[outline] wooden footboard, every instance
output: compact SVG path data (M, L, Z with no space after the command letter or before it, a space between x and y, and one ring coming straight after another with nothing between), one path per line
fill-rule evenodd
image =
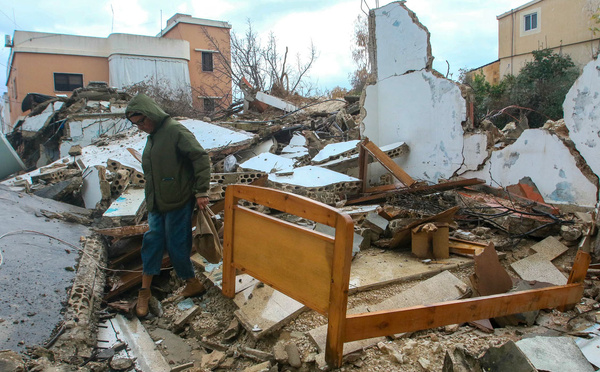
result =
M353 222L350 217L329 206L301 196L273 189L244 185L229 185L226 190L223 268L223 293L232 299L235 294L235 277L237 269L248 274L327 317L328 327L326 350L326 361L330 366L341 367L344 342L447 325L545 308L566 306L579 302L583 292L583 279L589 263L589 254L579 251L571 276L567 285L421 306L370 313L346 315L351 261L352 257ZM334 237L301 227L239 205L239 200L245 200L336 228Z

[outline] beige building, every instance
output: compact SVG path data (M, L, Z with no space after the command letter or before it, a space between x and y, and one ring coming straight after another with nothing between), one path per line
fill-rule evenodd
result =
M498 23L499 47L498 57L500 62L499 67L500 78L510 74L517 75L525 64L533 60L532 50L551 49L557 53L568 54L576 65L581 68L598 55L600 44L600 33L594 34L591 28L598 25L592 20L592 15L597 12L600 5L600 0L533 0L519 7L497 16Z
M157 37L123 34L112 34L105 38L23 31L15 31L12 40L7 40L7 46L11 48L8 64L6 101L5 107L9 112L4 115L10 118L10 126L22 115L21 102L28 93L39 93L52 96L59 95L69 95L74 89L86 86L93 81L106 81L111 87L122 88L141 82L155 83L178 94L186 94L194 107L208 113L219 107L227 107L231 102L231 77L224 73L226 64L230 62L230 25L225 22L201 19L177 13L167 21L167 26Z

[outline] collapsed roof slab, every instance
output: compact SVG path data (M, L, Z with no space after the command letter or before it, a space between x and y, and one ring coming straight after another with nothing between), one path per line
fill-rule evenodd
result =
M396 142L404 141L411 148L408 156L395 159L396 163L415 179L420 179L436 183L441 178L450 178L463 164L463 133L462 122L466 120L466 104L458 86L450 80L438 77L427 71L418 71L399 76L394 76L366 87L364 105L366 115L363 120L362 137L366 137L380 147ZM369 167L369 178L371 182L377 182L380 176L386 172L382 168L375 165Z
M203 148L213 156L216 154L227 155L249 147L259 139L258 135L244 131L208 123L203 121L192 119L184 119L179 122L193 133Z
M36 132L45 127L50 120L53 115L62 108L64 102L53 102L46 107L40 114L33 116L27 116L24 121L20 127L21 130L25 131Z
M430 35L426 27L419 22L414 12L410 11L402 2L393 2L385 6L372 10L370 14L370 29L369 53L377 80L382 80L391 76L404 74L410 71L415 71L425 69L431 69L433 59L431 51Z
M259 171L267 173L281 172L285 173L293 171L294 160L290 159L277 155L267 152L258 155L240 164L240 168L243 170L248 170Z
M600 158L598 155L598 146L600 146L600 122L598 118L600 114L600 78L599 74L600 66L600 60L597 59L588 63L585 67L582 74L575 82L566 96L563 106L565 123L569 131L569 135L571 139L575 144L576 148L585 159L589 166L596 175L600 175Z
M543 129L528 129L512 144L499 151L495 151L482 169L478 171L462 173L463 177L477 177L485 180L490 185L499 185L503 187L518 183L524 177L530 177L534 182L547 203L564 204L574 204L586 207L594 207L597 201L598 189L596 184L589 180L579 168L569 150L558 137Z

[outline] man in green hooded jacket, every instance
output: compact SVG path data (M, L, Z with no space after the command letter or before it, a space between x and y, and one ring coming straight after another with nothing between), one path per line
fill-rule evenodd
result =
M196 278L190 256L192 245L192 215L195 203L201 209L206 208L208 204L208 193L210 178L210 161L209 156L190 131L163 111L157 103L144 94L139 94L130 101L126 111L126 117L141 130L149 134L142 156L142 166L146 180L145 187L145 194L148 217L149 230L144 234L141 253L143 266L142 287L139 292L136 310L138 317L145 317L148 313L148 303L151 296L150 287L153 275L159 275L164 249L168 251L171 263L178 276L185 281L186 285L181 295L188 297L199 295L205 291L203 284Z

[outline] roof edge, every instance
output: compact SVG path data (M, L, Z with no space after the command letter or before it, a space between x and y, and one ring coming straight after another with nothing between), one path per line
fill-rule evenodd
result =
M496 17L498 21L499 20L511 14L515 13L524 9L535 4L544 1L542 0L533 0L529 2L511 10L501 14Z

